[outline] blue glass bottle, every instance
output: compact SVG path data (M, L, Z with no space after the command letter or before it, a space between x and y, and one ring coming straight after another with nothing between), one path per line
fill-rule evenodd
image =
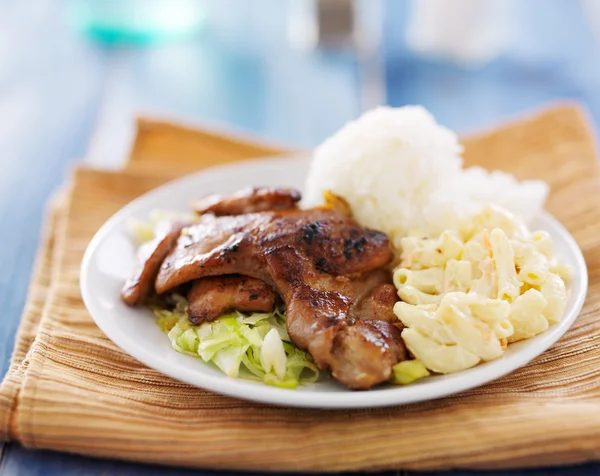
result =
M202 0L66 0L69 21L74 28L94 39L109 44L140 44L153 43L173 39L192 34L201 28L205 20L205 10Z

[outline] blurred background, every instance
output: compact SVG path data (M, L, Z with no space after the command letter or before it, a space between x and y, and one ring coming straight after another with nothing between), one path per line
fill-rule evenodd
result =
M474 132L529 109L562 100L577 100L587 107L596 124L600 124L600 0L0 0L0 227L4 232L0 244L0 306L5 316L0 347L4 375L28 284L46 201L63 180L66 170L81 157L101 166L118 166L130 145L137 115L151 115L209 127L240 130L292 148L311 148L366 109L381 105L423 104L439 121L461 133ZM13 445L6 464L31 466L31 456Z
M461 132L477 130L503 118L550 101L573 98L585 103L598 123L600 119L600 3L595 0L405 0L0 0L0 141L3 149L35 154L41 160L50 153L73 158L83 155L91 138L94 160L109 162L125 150L133 132L133 118L138 114L173 117L188 122L238 128L290 146L312 147L365 109L385 103L395 106L418 103L426 106L442 123Z

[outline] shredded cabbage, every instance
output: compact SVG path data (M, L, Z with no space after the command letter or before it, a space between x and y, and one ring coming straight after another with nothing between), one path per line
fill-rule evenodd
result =
M155 297L153 302L149 303L149 307L157 318L157 324L163 332L167 333L173 348L178 352L201 359L207 363L212 362L229 377L239 377L241 368L245 368L254 379L260 380L269 385L284 388L295 388L301 384L317 381L319 371L309 355L293 346L286 330L284 313L279 310L268 313L257 313L245 314L237 312L221 316L217 320L196 326L189 322L187 314L188 301L178 294L172 294L166 297ZM133 220L129 222L130 233L134 241L141 244L154 239L156 226L163 220L178 220L195 221L193 215L153 209L147 221Z
M201 359L207 363L211 362L228 376L235 378L240 376L240 370L245 368L252 378L273 386L292 389L301 384L316 381L320 372L308 354L298 349L292 344L286 329L284 313L279 310L267 313L255 313L247 314L236 312L224 315L212 322L207 322L197 326L190 323L187 314L188 300L174 293L164 302L152 305L151 309L157 318L157 323L163 332L167 332L173 348L178 352Z

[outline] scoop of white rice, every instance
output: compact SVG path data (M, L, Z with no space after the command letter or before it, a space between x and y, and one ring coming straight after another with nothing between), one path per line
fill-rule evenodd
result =
M348 124L315 150L304 192L304 205L315 206L323 202L323 192L329 190L345 198L350 204L357 219L361 224L386 232L397 247L400 238L410 232L418 232L426 236L438 234L445 229L458 227L461 220L480 209L483 204L492 203L502 206L529 222L543 207L548 193L548 185L540 181L517 182L512 175L497 171L490 173L479 167L462 169L462 148L455 133L437 123L431 114L421 106L406 106L401 108L381 107L368 112L355 121Z

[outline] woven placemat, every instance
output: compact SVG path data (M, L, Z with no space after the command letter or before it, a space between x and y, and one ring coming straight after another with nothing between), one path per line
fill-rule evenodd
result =
M28 353L35 338L43 310L46 303L54 269L56 240L58 235L64 227L65 206L69 190L68 185L51 199L47 208L46 220L42 228L42 234L25 305L15 340L15 345L8 370L0 387L0 439L5 440L9 438L8 431L23 377L28 365Z
M259 157L275 156L290 153L289 149L257 141L239 134L223 133L223 131L194 129L189 126L144 118L140 118L137 122L137 133L132 147L127 165L127 169L146 172L151 171L159 172L171 177L199 170L210 166L221 165L247 159Z
M256 157L277 156L291 151L238 135L232 137L214 130L193 129L185 125L142 117L137 120L136 136L124 168L131 174L158 177L156 186L172 178L215 165ZM67 183L49 202L39 247L25 305L15 340L15 345L8 370L0 386L0 439L7 441L10 437L9 432L23 378L29 362L27 355L36 336L39 323L45 307L55 268L55 243L64 237L64 225L71 186Z
M553 187L548 209L568 227L583 249L590 271L590 291L583 311L569 332L555 346L526 367L488 385L442 400L395 408L359 411L321 411L277 408L223 397L182 384L144 367L115 347L96 327L83 306L77 286L80 260L91 237L107 218L131 199L164 181L164 177L128 172L121 173L80 170L73 175L73 188L65 210L64 231L59 234L53 278L35 340L28 353L19 392L7 432L28 447L49 448L85 454L181 465L226 468L284 470L345 470L401 468L501 467L568 463L600 457L600 232L600 176L590 133L578 108L560 107L467 141L467 161L508 170L522 177L542 177Z

